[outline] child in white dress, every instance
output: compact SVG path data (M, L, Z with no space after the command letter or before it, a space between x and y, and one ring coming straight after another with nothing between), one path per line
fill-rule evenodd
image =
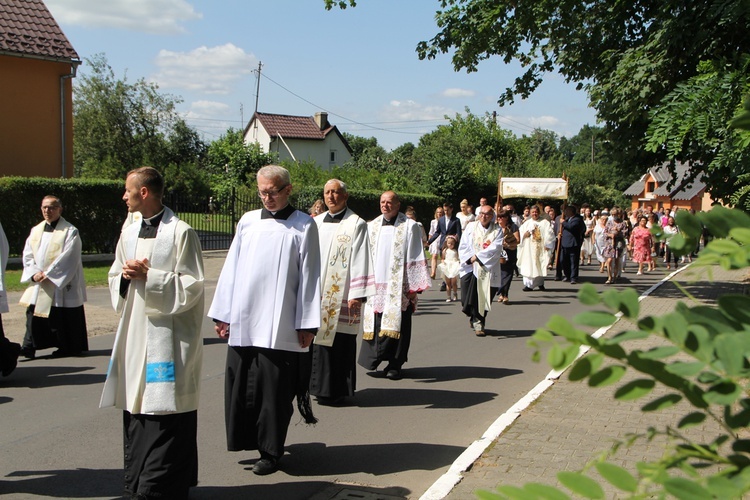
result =
M448 296L446 302L457 301L457 284L460 267L460 263L458 258L457 241L454 236L450 235L446 237L442 254L442 261L439 265L439 268L446 284L446 289Z

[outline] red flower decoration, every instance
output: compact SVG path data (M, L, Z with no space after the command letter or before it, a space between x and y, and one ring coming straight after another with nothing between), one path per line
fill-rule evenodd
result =
M488 240L483 243L482 248L485 249L489 246L491 242Z

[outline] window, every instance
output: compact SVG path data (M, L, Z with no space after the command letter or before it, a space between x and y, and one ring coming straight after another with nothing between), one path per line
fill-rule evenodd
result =
M329 162L331 163L335 163L336 161L336 151L334 150L330 150L329 157Z
M655 190L655 182L648 182L646 191L647 193L654 192Z

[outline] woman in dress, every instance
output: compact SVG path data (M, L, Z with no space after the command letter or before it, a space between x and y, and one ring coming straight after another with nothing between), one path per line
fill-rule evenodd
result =
M662 248L662 244L656 238L652 238L652 259L648 270L651 271L655 270L657 261L659 257L663 254L661 250ZM657 214L652 212L648 215L646 228L647 227L650 231L652 227L660 227L658 219Z
M598 217L598 218L591 237L594 245L597 259L600 264L599 272L604 273L607 260L602 253L604 248L606 245L606 224L608 220L608 213L604 213Z
M632 254L632 258L634 262L638 263L638 268L637 275L642 275L644 263L648 266L646 272L651 270L653 238L650 231L647 227L647 217L641 216L638 220L638 224L633 230L631 234L628 248Z
M438 262L441 252L439 238L437 238L429 245L428 249L431 255L431 268L430 275L432 279L435 279ZM431 221L430 228L428 235L430 239L438 228L438 221L444 214L444 210L442 206L438 206L435 211L433 220Z
M604 284L614 284L619 276L621 268L621 260L626 251L628 236L628 225L627 221L623 220L623 213L621 209L615 206L611 212L612 220L608 221L605 229L607 236L607 241L602 253L607 260L608 270L608 279Z
M581 266L585 263L590 265L592 256L595 252L593 236L594 226L595 228L596 220L592 215L590 207L587 203L582 205L583 213L583 219L586 230L585 231L583 242L581 249Z
M462 230L464 230L469 222L476 220L475 214L472 212L471 207L466 199L463 199L460 203L460 212L456 216L460 221Z
M511 222L511 215L509 211L502 210L497 213L497 221L503 232L503 247L508 258L500 260L501 284L498 293L498 302L509 304L509 290L517 262L517 247L520 241L519 229L515 224Z
M460 267L460 263L458 257L458 243L454 235L448 235L445 240L442 255L443 259L439 266L442 276L446 284L447 297L446 302L453 302L457 300L457 284Z

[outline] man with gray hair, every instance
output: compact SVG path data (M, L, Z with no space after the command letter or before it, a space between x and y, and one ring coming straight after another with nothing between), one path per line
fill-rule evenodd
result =
M346 397L353 396L356 389L356 336L362 330L361 317L362 302L374 294L374 278L370 255L366 221L347 207L348 193L345 183L337 179L331 179L324 186L323 198L328 210L315 217L320 239L321 273L321 325L312 348L313 360L310 391L322 404L336 404Z
M275 472L284 453L284 444L293 412L293 400L296 395L299 409L308 424L315 422L309 403L309 348L320 326L320 252L317 226L308 214L295 209L288 203L292 188L289 172L281 166L267 165L257 172L258 193L265 208L245 213L240 220L219 279L208 316L214 319L216 332L220 338L228 338L225 384L225 412L228 451L259 450L261 456L252 469L255 474L263 475Z

